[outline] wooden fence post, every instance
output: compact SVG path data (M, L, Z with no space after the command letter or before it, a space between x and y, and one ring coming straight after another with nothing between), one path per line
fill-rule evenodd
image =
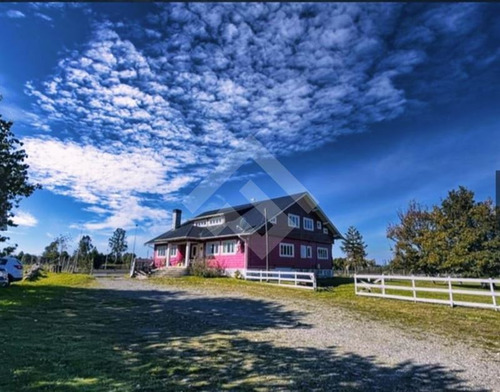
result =
M258 271L260 272L260 282L262 282L262 270Z
M412 276L412 281L413 297L415 303L417 299L416 294L416 290L415 279L413 275Z
M355 293L357 296L358 292L358 285L357 278L357 274L355 274L354 277Z
M453 307L453 294L451 281L451 277L449 275L448 280L449 296L450 302L450 306Z
M386 294L385 287L385 277L383 274L381 279L382 287L382 295L384 298Z
M493 279L491 278L489 278L490 290L492 295L492 299L495 311L498 311L497 303L496 298L494 286Z

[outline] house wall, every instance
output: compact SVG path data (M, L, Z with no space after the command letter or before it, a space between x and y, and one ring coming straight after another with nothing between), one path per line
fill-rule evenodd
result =
M171 255L170 260L170 264L173 266L183 263L185 255L185 245L178 245L177 252L177 256L173 257ZM164 245L155 245L154 254L154 264L156 268L166 267L166 256L158 256L157 248L160 246L166 246Z
M320 269L332 270L332 243L328 244L311 241L294 239L287 237L283 238L281 237L269 236L269 269L283 268L300 269L318 269L318 264ZM248 269L266 269L265 248L266 250L265 236L256 233L250 237L249 253L248 258ZM279 251L279 246L280 242L290 243L294 245L294 258L285 257L281 257ZM312 258L308 259L301 258L301 245L312 246ZM317 258L317 247L323 247L328 249L328 259L322 260Z
M214 266L218 266L225 269L241 269L245 268L245 254L244 250L245 246L244 242L237 238L224 238L224 240L236 240L240 242L240 246L236 246L236 253L229 255L224 255L220 253L217 255L210 256L206 256L209 265ZM222 250L222 241L215 241L215 242L219 242L219 252L223 251ZM207 241L204 244L205 253L206 251L207 243L210 242L214 242L214 241Z

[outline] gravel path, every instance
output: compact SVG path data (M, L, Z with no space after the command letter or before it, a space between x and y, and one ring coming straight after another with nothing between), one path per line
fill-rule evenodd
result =
M153 285L145 281L122 279L101 279L99 287L112 290L118 295L162 302L167 311L197 317L206 322L214 323L221 331L229 330L254 342L271 342L275 348L292 348L296 350L318 350L322 353L331 353L338 358L349 358L349 361L331 363L344 367L342 371L353 371L353 376L362 378L366 390L453 390L500 391L500 356L457 342L451 342L441 337L431 335L419 337L379 322L364 320L358 315L339 308L327 307L295 298L266 300L240 292L218 294L211 288L178 288ZM354 388L347 383L345 389ZM327 356L317 361L327 361Z

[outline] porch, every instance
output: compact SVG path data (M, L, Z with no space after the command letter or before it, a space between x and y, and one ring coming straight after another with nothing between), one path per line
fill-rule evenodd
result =
M203 243L190 241L183 242L174 242L168 243L158 248L157 254L155 258L155 266L158 268L168 268L172 267L177 268L185 268L189 267L190 263L200 255L203 255Z

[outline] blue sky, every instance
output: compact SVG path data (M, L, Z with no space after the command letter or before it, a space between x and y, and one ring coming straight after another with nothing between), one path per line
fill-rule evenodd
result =
M500 6L493 4L225 4L139 4L1 3L0 8L0 94L0 114L14 122L14 131L22 140L29 155L30 175L44 187L22 203L15 216L19 226L8 233L23 251L38 253L58 234L70 234L74 244L81 234L90 234L100 251L106 251L107 239L116 227L126 228L131 248L137 224L137 253L144 256L149 252L141 243L170 228L170 210L181 207L186 218L205 209L248 202L240 190L251 180L259 189L254 195L280 196L286 191L301 190L292 184L284 190L253 160L272 154L312 194L342 233L352 224L365 236L369 255L381 263L390 259L390 244L384 235L389 222L395 222L397 210L405 207L412 198L427 204L438 203L452 189L464 184L476 193L476 199L494 198L494 174L500 167L499 107L500 89ZM196 212L185 208L190 193L210 175L223 176L224 184ZM227 170L234 161L248 162L228 177ZM259 148L249 138L258 140Z

